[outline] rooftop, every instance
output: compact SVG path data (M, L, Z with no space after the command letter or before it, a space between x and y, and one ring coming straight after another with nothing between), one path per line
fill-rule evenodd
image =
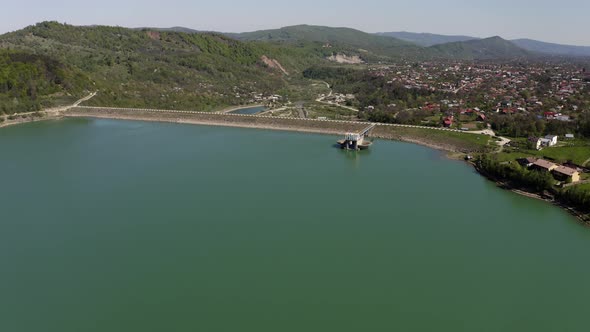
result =
M548 170L556 167L557 165L553 163L543 159L539 159L534 162L534 165Z
M570 177L579 172L575 169L563 166L560 166L554 170L556 172L565 175L570 176Z

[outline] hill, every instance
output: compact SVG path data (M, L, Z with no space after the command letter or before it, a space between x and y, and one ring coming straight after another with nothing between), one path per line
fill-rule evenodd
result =
M101 26L81 27L49 22L44 22L18 31L0 36L0 48L9 48L53 59L68 64L75 70L86 74L101 92L90 103L135 107L153 107L208 110L218 107L246 102L254 93L275 93L286 86L287 76L285 72L300 72L310 64L324 60L320 49L279 48L269 44L252 42L246 43L213 33L188 33L168 31L141 30Z
M580 46L550 43L529 39L515 39L510 41L515 45L529 52L561 56L575 56L590 57L590 46ZM427 47L437 45L455 42L461 42L481 39L479 38L459 35L455 36L451 35L444 35L428 33L396 32L383 32L376 35L391 37L413 43L418 45Z
M11 114L21 112L34 112L46 107L54 106L56 101L60 100L65 102L77 99L82 95L84 90L91 88L90 80L79 71L49 57L25 52L6 50L0 49L0 114Z
M516 40L512 40L513 43L522 48L530 51L535 52L554 55L571 56L581 56L590 57L590 46L578 46L568 45L549 43L528 39L518 39Z
M396 38L402 40L426 47L442 44L454 42L459 42L477 39L480 39L475 37L456 35L458 36L449 35L445 35L426 33L417 33L407 32L385 32L377 33L377 35Z
M485 39L464 41L465 42L456 42L432 46L428 48L436 57L468 60L479 60L502 59L511 59L534 56L534 54L521 48L510 42L499 37L493 37Z
M227 35L233 38L244 41L259 41L280 43L284 44L289 43L306 42L319 43L329 48L333 48L336 50L348 51L348 53L359 55L366 57L371 55L379 57L390 57L395 58L422 55L422 48L411 43L394 38L376 35L349 28L335 28L322 26L298 25L271 30L264 30L252 32Z

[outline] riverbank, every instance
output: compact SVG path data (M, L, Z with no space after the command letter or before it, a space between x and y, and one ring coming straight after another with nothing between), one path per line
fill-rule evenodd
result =
M581 222L590 227L590 215L587 214L568 204L553 197L513 186L511 183L505 180L497 178L479 168L474 163L470 163L479 174L488 180L495 183L497 187L502 189L507 190L519 195L530 198L543 201L547 203L551 204L564 210L576 218Z
M99 92L96 91L76 101L74 104L65 106L59 106L38 111L35 112L19 113L11 115L0 115L1 122L0 123L0 128L5 127L26 123L33 122L49 120L53 120L57 119L62 118L62 113L73 107L78 107L82 103L91 99Z
M21 124L41 121L58 119L62 117L62 116L56 113L38 112L40 116L30 115L25 115L25 117L22 115L17 115L16 118L11 120L7 117L5 117L3 122L0 122L0 128L12 126Z

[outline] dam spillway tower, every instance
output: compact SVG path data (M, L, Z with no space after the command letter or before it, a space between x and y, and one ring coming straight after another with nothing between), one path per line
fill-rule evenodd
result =
M368 149L372 144L372 142L365 139L375 127L375 123L368 126L368 127L357 133L347 133L343 140L338 141L338 143L342 149L355 150L355 151Z

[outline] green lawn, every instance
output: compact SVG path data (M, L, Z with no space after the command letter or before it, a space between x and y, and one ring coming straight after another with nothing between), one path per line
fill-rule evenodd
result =
M578 189L586 190L590 191L590 183L586 183L584 184L576 185L575 188L580 188Z
M348 109L334 105L330 105L314 102L316 103L311 103L306 106L307 111L310 118L325 117L329 119L355 119L358 113Z
M578 165L583 165L590 157L590 146L566 146L564 147L558 147L546 148L540 151L519 149L518 150L506 148L504 152L498 154L497 157L502 161L506 161L533 156L535 157L552 159L559 163L571 161Z
M389 128L381 127L383 128L378 128L377 132L382 131L385 133L388 131L399 137L421 141L426 143L441 144L447 144L461 150L476 152L482 152L489 151L496 148L495 144L490 136L438 130L417 128L393 127Z

